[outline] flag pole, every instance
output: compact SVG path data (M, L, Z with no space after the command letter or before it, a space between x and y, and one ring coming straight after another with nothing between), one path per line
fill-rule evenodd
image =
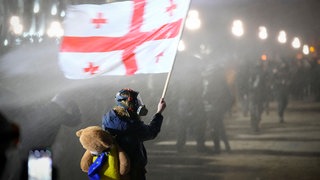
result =
M163 91L161 98L164 98L168 87L169 81L171 76L175 61L175 57L174 60L174 61L170 70L167 76Z
M171 76L174 66L176 57L177 56L177 52L176 52L171 68L169 72L168 73L164 87L161 98L164 98L167 91L168 86ZM182 25L180 39L179 38L179 42L180 40L181 39L184 28L185 22L187 18L187 15L189 11L191 3L191 0L189 2L189 4L188 9L183 23ZM178 45L177 48L178 50Z

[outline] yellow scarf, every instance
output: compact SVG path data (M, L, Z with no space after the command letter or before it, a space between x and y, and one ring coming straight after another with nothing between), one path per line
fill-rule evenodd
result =
M116 145L113 145L111 148L110 152L108 154L108 160L103 166L100 171L101 180L120 180L119 165L118 149L117 149ZM96 160L97 156L94 156L93 158L93 162Z

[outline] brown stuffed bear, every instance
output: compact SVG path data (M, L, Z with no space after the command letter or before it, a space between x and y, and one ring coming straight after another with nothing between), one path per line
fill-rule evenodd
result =
M117 143L113 140L113 138L108 132L103 130L100 126L90 126L83 129L77 130L76 134L79 138L81 144L86 151L81 159L80 166L83 172L88 173L90 167L100 154L104 153L107 154L107 159L103 166L99 170L98 175L100 179L116 179L127 180L130 178L127 174L130 169L130 163L129 159L126 154Z

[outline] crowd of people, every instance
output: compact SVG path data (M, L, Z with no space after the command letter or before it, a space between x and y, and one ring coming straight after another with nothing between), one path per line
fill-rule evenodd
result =
M303 59L298 60L294 58L290 59L286 59L277 57L267 61L263 61L259 59L250 64L243 64L238 70L238 75L236 80L238 101L242 112L244 116L250 115L251 125L252 130L256 132L260 131L261 116L264 111L267 115L269 112L269 103L274 101L277 105L277 114L279 123L285 123L285 111L288 105L290 99L295 100L305 100L311 97L316 101L319 101L319 91L318 91L320 83L316 79L316 73L319 73L319 66L316 59L311 60Z
M316 79L316 75L320 73L319 62L315 59L306 59L282 58L276 55L273 59L263 60L259 58L252 60L242 61L235 65L232 65L218 61L193 58L185 59L178 59L179 64L178 71L189 71L191 75L184 78L178 77L173 81L179 88L175 90L172 96L178 99L177 115L175 120L177 131L176 138L177 136L176 147L178 152L183 152L185 147L187 138L193 138L196 142L196 148L198 152L207 152L220 153L221 149L220 141L224 144L226 151L231 151L231 147L228 140L228 136L225 128L224 121L227 115L232 115L233 110L240 111L243 117L249 117L250 121L248 125L254 133L259 133L261 129L262 115L264 113L269 114L269 105L272 101L276 104L277 118L279 123L286 123L285 112L291 100L304 100L311 97L316 101L319 101L319 88L320 82ZM205 143L207 134L213 142L213 148L206 147ZM194 85L196 88L187 89L190 84Z

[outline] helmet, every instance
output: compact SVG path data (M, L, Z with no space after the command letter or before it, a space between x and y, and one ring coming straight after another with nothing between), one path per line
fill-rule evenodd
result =
M133 90L128 88L123 88L125 89L122 89L118 92L117 93L115 97L115 101L117 105L122 107L128 111L135 112L140 116L144 116L147 115L148 111L143 102L140 96L139 92Z

